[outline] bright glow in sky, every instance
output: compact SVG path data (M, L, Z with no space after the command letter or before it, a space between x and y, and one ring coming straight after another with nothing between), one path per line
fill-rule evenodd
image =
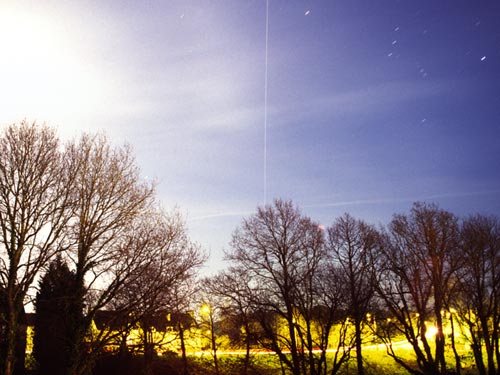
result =
M460 215L479 212L500 214L500 46L500 3L459 0L406 2L402 1L295 1L269 0L267 200L277 197L292 199L309 215L326 226L345 211L373 223L386 223L393 213L407 211L414 200L430 200ZM86 131L105 131L116 143L131 142L144 175L158 180L158 196L166 207L177 206L186 214L192 237L212 252L211 268L221 267L222 248L227 248L232 230L263 201L263 149L266 1L188 0L130 2L117 1L1 1L0 5L0 126L26 118L56 126L64 138Z
M84 115L96 109L110 88L91 64L89 65L62 24L48 14L39 13L20 7L9 6L3 2L0 6L0 44L1 48L0 71L0 80L1 84L0 99L2 107L2 122L13 122L23 118L38 119L51 123L70 122L72 118Z

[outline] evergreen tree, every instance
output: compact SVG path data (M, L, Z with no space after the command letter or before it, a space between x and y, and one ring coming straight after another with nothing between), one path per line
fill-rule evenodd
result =
M81 305L71 292L75 290L76 274L71 271L62 259L58 256L50 265L46 273L40 282L35 304L36 313L34 343L34 356L38 364L38 374L43 375L47 374L56 375L62 375L67 373L71 352L71 335L72 329L82 317L82 310Z

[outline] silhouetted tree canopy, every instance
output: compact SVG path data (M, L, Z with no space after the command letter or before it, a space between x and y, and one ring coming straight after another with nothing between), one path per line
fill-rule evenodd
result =
M33 354L37 364L37 370L40 375L63 375L68 373L70 355L72 346L71 339L72 328L80 324L83 315L81 303L73 294L75 288L76 276L59 256L52 262L39 284L39 289L35 301L35 309L36 315L34 328L35 332L33 344Z
M71 215L67 209L70 204L70 186L72 186L72 170L65 168L63 161L64 155L60 148L59 140L55 131L47 126L41 126L24 121L19 124L14 124L5 128L0 135L0 260L0 287L4 295L4 311L3 320L6 348L2 363L3 367L2 372L6 375L12 375L16 361L16 341L19 336L20 319L27 294L39 272L62 248L64 240L64 230Z
M142 179L129 146L114 147L104 135L86 134L62 146L54 129L24 122L6 127L0 135L0 374L24 373L26 326L24 307L41 272L35 304L36 312L34 354L40 374L88 375L103 352L116 345L123 349L132 330L138 328L138 351L146 356L145 369L153 370L153 352L164 344L157 331L166 326L167 316L185 316L200 288L212 306L205 320L216 372L223 371L217 353L223 330L247 350L241 371L251 371L251 347L262 347L276 352L283 372L299 375L337 374L352 355L356 355L358 375L365 374L362 344L376 336L396 363L414 375L444 375L452 371L461 373L462 359L457 347L457 325L470 345L479 375L498 374L500 359L500 228L498 217L477 215L462 219L432 203L416 202L408 213L395 214L389 224L378 229L347 214L333 220L331 226L326 228L302 213L292 201L276 200L243 220L233 234L226 256L232 266L219 274L204 280L204 289L195 283L197 272L206 258L200 247L189 240L186 226L178 213L160 210L152 184ZM181 344L183 374L189 374L185 332L195 325L191 319L173 319ZM412 357L401 353L394 343L396 339L410 344Z

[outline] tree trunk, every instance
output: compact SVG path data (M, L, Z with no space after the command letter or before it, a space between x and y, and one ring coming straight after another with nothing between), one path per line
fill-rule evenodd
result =
M19 330L20 328L19 319L23 310L23 306L18 306L15 296L7 295L7 302L6 306L8 310L7 313L7 330L6 347L4 367L4 375L10 375L15 374L16 370L24 372L24 352L21 358L17 358L17 354L21 354L22 348L20 349L18 344L21 339ZM18 360L22 360L22 363L15 364Z
M453 315L450 311L450 315L451 335L451 344L455 359L455 364L456 374L459 375L461 374L461 360L456 348L455 335L455 329L454 324Z
M436 331L435 342L436 347L435 349L436 357L436 361L440 374L447 374L445 355L445 340L443 330L443 325L441 313L443 307L437 306L439 311L435 311L436 317L437 333Z
M477 338L473 336L472 339L473 342L471 346L474 356L479 375L486 375L486 368L484 364L482 353L482 349L478 339Z
M217 356L217 352L216 339L214 329L213 319L211 315L210 316L210 322L211 328L210 326L211 338L211 343L214 361L214 363L216 375L219 375L219 369ZM210 314L212 314L211 311Z
M290 337L291 348L290 348L292 359L292 371L293 375L300 375L301 370L300 367L300 359L298 353L296 337L295 332L295 326L293 322L293 317L289 317L288 326L289 333ZM291 307L290 310L291 312Z
M250 356L251 340L250 335L249 326L248 322L245 322L245 331L246 335L245 340L246 349L244 363L244 375L247 375L250 362Z
M153 334L150 328L143 326L144 342L143 341L144 351L144 368L143 373L147 375L152 374L152 363L155 356L156 355L154 342L153 339Z
M183 368L183 375L188 375L188 363L187 359L185 341L184 334L184 330L183 326L181 322L179 322L178 325L179 335L181 346L181 352Z
M15 363L15 346L17 330L17 323L16 318L12 316L14 314L9 313L9 317L7 333L8 337L7 338L7 344L5 360L5 375L13 375L13 370Z
M355 318L355 337L356 353L357 369L358 375L364 375L364 371L362 353L362 339L361 324L361 320L357 315Z

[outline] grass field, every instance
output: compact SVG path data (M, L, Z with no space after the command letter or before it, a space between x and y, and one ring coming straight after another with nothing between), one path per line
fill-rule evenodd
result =
M363 356L366 375L383 375L387 374L406 375L408 371L396 363L387 353L385 345L381 344L366 344L363 348ZM130 355L126 358L110 355L99 361L93 375L107 375L111 374L136 375L144 373L145 363L142 355ZM246 375L278 375L289 374L288 370L283 372L278 356L271 352L251 355L251 364ZM183 364L180 357L177 353L170 353L157 357L151 364L147 373L151 375L183 375ZM237 375L244 374L244 351L233 351L218 351L219 369L219 375ZM199 355L192 355L188 357L189 375L215 375L216 373L211 353L207 351ZM462 363L461 375L477 375L471 353L466 344L462 344L458 348ZM392 344L398 356L404 359L408 363L412 363L414 356L411 346L404 339ZM352 351L350 360L339 370L338 375L353 375L357 373L355 353ZM456 365L450 348L448 362L451 373ZM328 365L331 366L334 354L331 352L327 354Z

